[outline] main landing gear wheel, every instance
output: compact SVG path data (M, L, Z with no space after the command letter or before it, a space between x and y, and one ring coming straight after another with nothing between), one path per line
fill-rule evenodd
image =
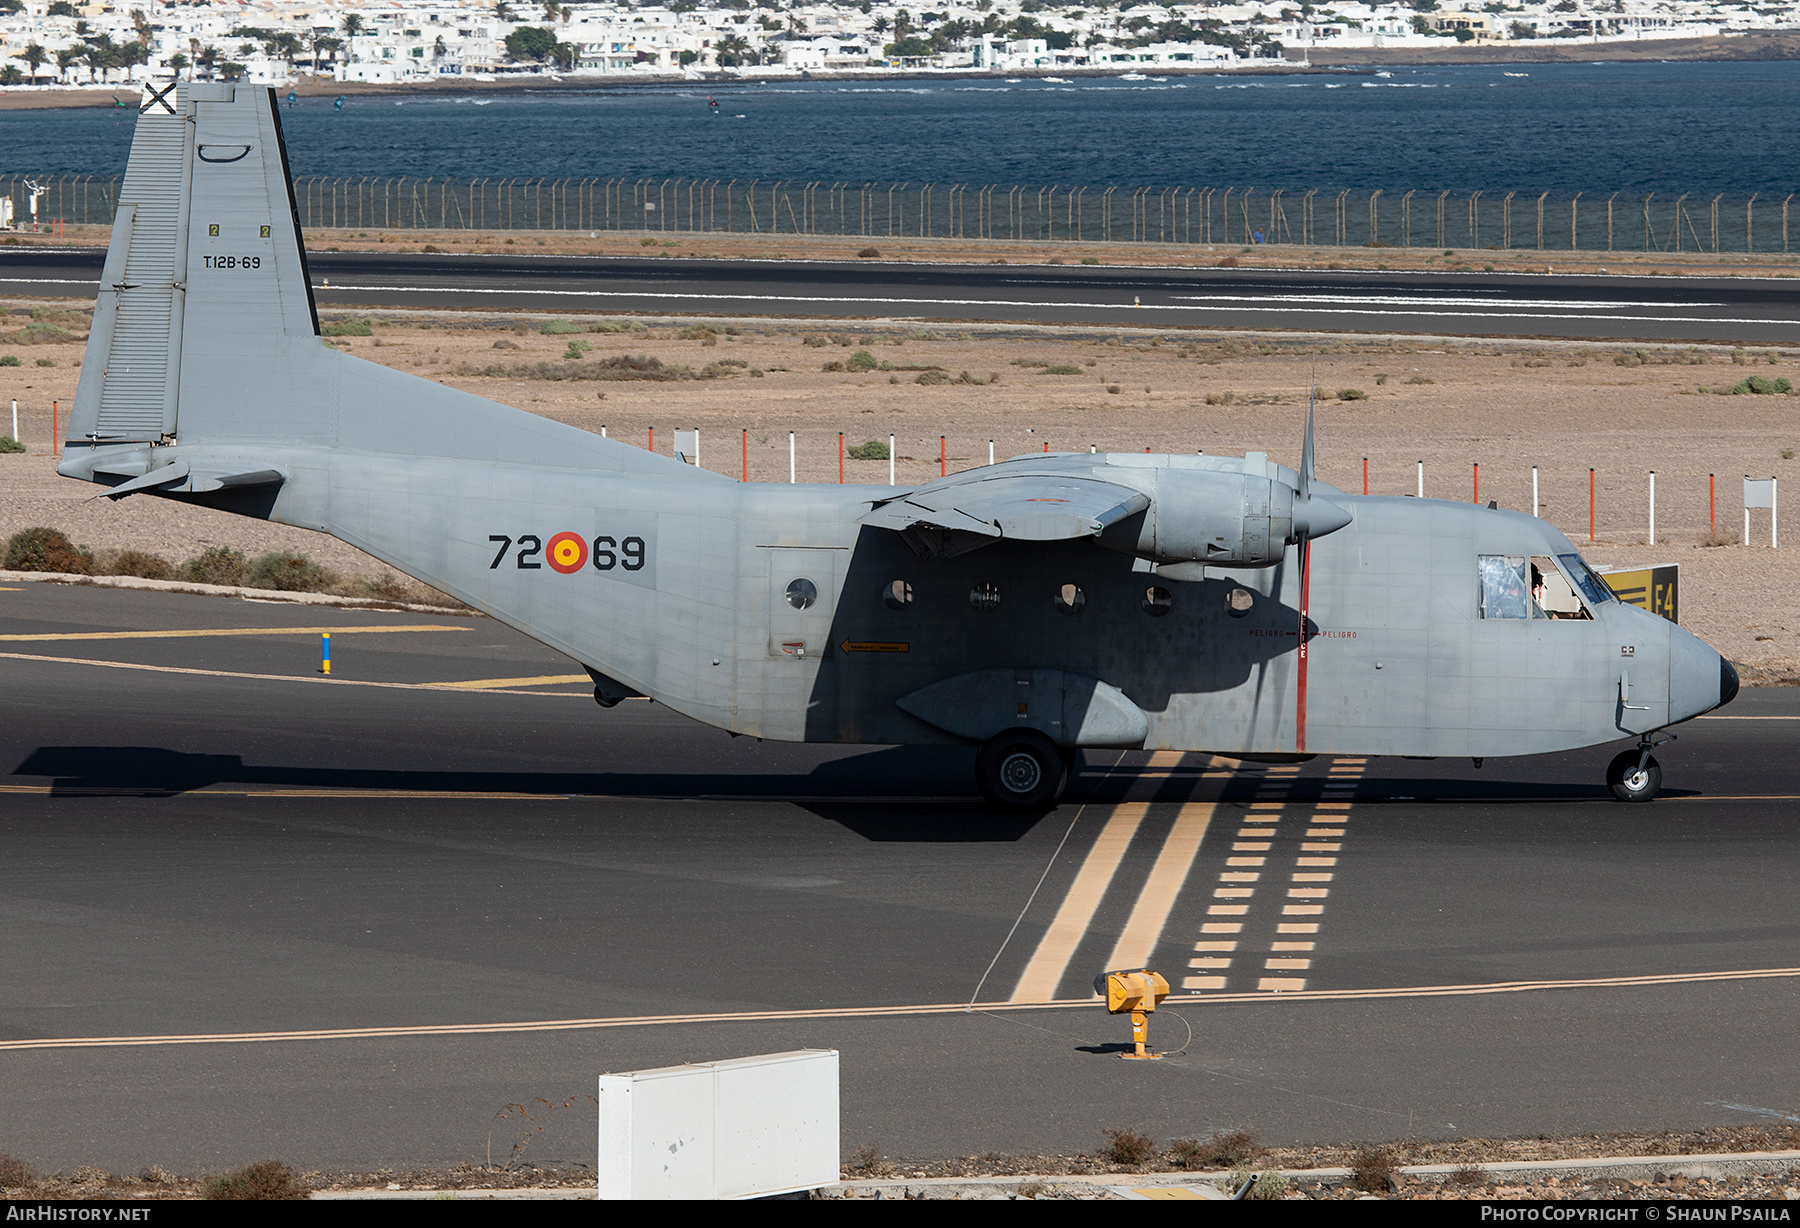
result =
M996 736L982 748L976 764L977 783L984 798L995 807L1017 811L1045 810L1055 806L1063 793L1069 774L1068 763L1062 751L1047 737L1031 729L1015 729Z
M1658 760L1640 750L1623 751L1613 759L1607 769L1606 778L1608 786L1615 798L1623 802L1646 802L1654 798L1660 789L1662 775Z

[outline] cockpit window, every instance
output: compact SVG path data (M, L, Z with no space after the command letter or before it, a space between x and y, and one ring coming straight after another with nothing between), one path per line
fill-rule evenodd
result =
M1592 570L1578 554L1570 553L1557 556L1558 561L1569 576L1583 597L1589 602L1596 605L1614 600L1614 594L1601 578Z
M1531 598L1526 577L1527 559L1523 556L1497 555L1480 555L1478 559L1480 582L1479 618L1488 619L1526 619L1543 616Z
M1530 559L1529 574L1533 599L1549 619L1568 621L1592 620L1592 616L1587 606L1583 603L1574 586L1564 575L1556 563L1546 556L1535 556Z

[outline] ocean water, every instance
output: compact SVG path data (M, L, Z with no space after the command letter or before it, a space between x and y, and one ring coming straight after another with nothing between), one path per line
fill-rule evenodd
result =
M1789 193L1800 179L1791 155L1791 134L1800 129L1800 62L1395 67L1314 75L1173 77L1163 80L809 82L349 97L339 112L328 97L282 107L295 176L705 176L834 182L1336 187L1358 189ZM124 166L135 109L0 111L0 174L119 174Z

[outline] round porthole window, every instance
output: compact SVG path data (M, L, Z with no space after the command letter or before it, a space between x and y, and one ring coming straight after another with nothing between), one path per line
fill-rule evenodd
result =
M816 585L807 578L796 578L790 582L786 589L785 598L789 605L796 610L807 610L816 603L818 594Z
M1053 604L1057 611L1066 615L1079 615L1085 604L1085 594L1079 586L1071 583L1060 586L1053 598Z
M990 582L976 584L970 591L969 602L976 611L991 612L997 609L1000 603L1000 593L997 585Z
M1228 615L1234 618L1243 618L1251 612L1255 603L1255 595L1249 590L1241 586L1235 586L1227 592L1225 599L1225 609Z
M1150 586L1145 590L1141 604L1145 613L1153 617L1164 617L1171 611L1173 603L1173 595L1167 588L1160 586Z
M904 580L895 580L882 587L881 593L882 599L887 608L894 611L903 611L909 608L913 602L914 596L912 585Z

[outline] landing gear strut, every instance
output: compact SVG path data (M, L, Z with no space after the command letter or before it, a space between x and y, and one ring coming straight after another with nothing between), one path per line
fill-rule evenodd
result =
M1617 800L1624 802L1646 802L1652 800L1660 790L1662 774L1659 763L1651 753L1654 747L1676 739L1674 734L1645 734L1636 749L1622 752L1612 760L1607 769L1606 778L1609 789Z
M977 783L984 798L993 806L1016 811L1044 810L1056 806L1069 778L1070 758L1048 738L1034 730L1021 728L1007 731L993 738L982 748L976 764Z

